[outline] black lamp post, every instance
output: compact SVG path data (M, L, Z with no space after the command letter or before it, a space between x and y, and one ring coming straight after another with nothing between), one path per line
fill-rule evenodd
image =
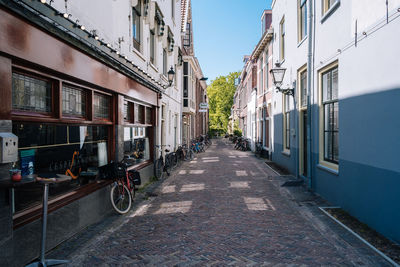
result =
M271 69L270 72L272 74L273 82L277 90L282 93L286 95L290 95L294 96L294 88L281 88L286 69L285 68L281 68L280 63L276 63L276 67Z
M172 65L170 69L168 72L168 78L169 86L171 86L173 82L175 74L175 70L174 72Z

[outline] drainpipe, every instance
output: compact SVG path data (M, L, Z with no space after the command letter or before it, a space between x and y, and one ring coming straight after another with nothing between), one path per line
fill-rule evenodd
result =
M307 70L307 169L308 187L311 191L312 187L312 172L311 168L312 164L312 155L311 132L311 123L312 119L311 104L311 97L313 81L312 75L313 73L312 65L313 55L313 37L312 33L313 27L312 28L313 16L313 0L308 0L308 41L308 47Z

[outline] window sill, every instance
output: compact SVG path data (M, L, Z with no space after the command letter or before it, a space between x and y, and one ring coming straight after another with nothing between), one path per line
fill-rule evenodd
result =
M289 157L291 156L290 152L291 151L286 149L281 152L282 154L283 155Z
M140 170L152 164L153 163L149 160L142 162L138 164L131 166L127 168L128 172L130 170Z
M303 39L299 41L297 45L297 47L299 47L304 43L308 36L309 35L305 35L305 37L301 38Z
M143 54L138 50L134 48L133 49L132 51L140 58L144 61L146 61L146 60Z
M337 169L332 166L328 166L330 167L323 165L327 163L320 163L322 164L318 164L317 167L318 168L325 171L335 175L338 176L339 174L339 173L338 169ZM328 165L332 165L334 164L330 164Z
M329 10L326 11L323 15L321 19L321 23L324 23L325 20L327 20L327 18L331 16L334 11L340 6L340 0L337 0L337 2L331 6Z
M125 123L123 125L127 127L150 127L154 125L152 124L145 124L137 122L135 123L136 122L125 121Z

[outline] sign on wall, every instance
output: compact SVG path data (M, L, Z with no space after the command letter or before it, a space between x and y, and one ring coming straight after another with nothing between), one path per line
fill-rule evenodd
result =
M208 103L203 102L205 103L200 103L199 106L200 109L208 109Z

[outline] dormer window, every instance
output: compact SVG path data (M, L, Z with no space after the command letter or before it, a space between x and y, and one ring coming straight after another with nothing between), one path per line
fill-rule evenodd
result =
M192 24L188 23L186 25L186 30L183 40L183 45L186 47L190 47L191 45L191 25Z

